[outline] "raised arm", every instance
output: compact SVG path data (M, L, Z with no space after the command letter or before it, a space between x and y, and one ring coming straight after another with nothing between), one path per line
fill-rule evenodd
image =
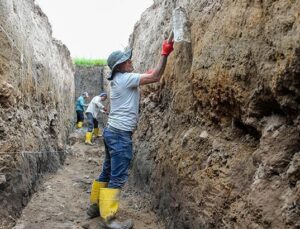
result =
M168 42L166 39L163 43L162 47L161 56L157 65L154 69L148 72L141 75L140 81L140 85L144 85L152 83L158 82L163 74L166 66L168 56L173 50L173 43L175 42Z

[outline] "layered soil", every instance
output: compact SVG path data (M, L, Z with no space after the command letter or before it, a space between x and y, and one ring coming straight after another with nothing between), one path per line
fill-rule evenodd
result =
M190 0L180 1L156 0L152 6L144 12L140 20L136 25L129 44L133 49L133 61L137 72L143 72L154 67L159 57L162 42L170 32L173 9L180 6L187 12L187 32L191 42L175 42L174 51L169 57L165 73L159 84L142 87L141 114L138 128L135 135L136 153L131 183L153 195L152 203L157 213L168 220L167 228L298 228L300 224L300 166L299 161L300 143L299 139L300 77L300 2L280 0L272 1Z
M74 84L73 67L69 51L63 44L52 37L52 30L46 16L33 1L1 0L0 7L0 129L0 227L14 224L22 209L27 203L34 192L43 173L54 172L62 165L65 157L65 151L74 111Z

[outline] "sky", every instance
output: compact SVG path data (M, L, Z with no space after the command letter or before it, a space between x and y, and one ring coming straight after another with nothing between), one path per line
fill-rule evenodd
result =
M128 44L129 37L133 30L135 24L141 17L142 12L152 5L153 0L68 0L34 0L38 4L47 16L52 26L53 37L63 42L70 50L72 58L80 57L96 59L101 58L107 59L108 55L115 50L123 50Z

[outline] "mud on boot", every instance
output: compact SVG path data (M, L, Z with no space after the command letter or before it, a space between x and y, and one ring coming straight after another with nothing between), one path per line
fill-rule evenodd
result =
M92 141L92 137L93 133L91 132L86 132L86 137L85 144L89 145L93 145Z
M99 128L94 128L94 129L93 133L96 138L98 137L102 137L102 133L101 135L100 130Z
M104 223L104 227L108 229L132 229L133 227L133 221L131 219L121 222L115 219L111 219L113 220L110 220Z
M106 188L100 188L100 195L99 202L101 218L103 219L104 223L104 227L108 229L131 229L133 226L133 221L130 219L122 222L118 221L115 217L119 207L120 195L121 191L120 189Z
M100 216L99 208L98 204L94 203L95 204L91 204L87 210L87 218L90 219L95 218L99 216Z
M87 212L87 218L90 219L100 216L99 206L99 202L100 188L102 188L107 187L108 183L106 182L102 182L97 180L93 180L91 189L90 200L90 204L89 209L88 207L86 214Z

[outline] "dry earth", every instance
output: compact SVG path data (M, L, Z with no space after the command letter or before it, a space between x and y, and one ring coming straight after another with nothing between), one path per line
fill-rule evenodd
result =
M65 166L59 170L56 174L46 175L43 183L37 192L33 196L27 207L23 210L22 215L18 221L14 229L63 228L102 228L100 218L96 218L91 220L86 220L85 213L88 206L90 188L92 180L97 177L102 163L104 150L102 139L96 139L96 144L93 146L88 146L83 143L84 135L84 131L78 131L71 135L71 142L75 144L70 147ZM122 193L122 198L119 215L119 219L133 218L134 222L134 228L139 229L143 229L164 228L164 226L150 209L150 205L148 197L139 193L127 186Z
M300 228L300 0L266 0L262 1L230 0L154 0L152 6L145 11L136 25L128 44L134 50L132 59L137 72L143 72L153 67L157 60L163 39L169 32L173 8L180 6L187 10L191 42L176 43L160 83L142 88L141 93L141 113L138 130L134 134L136 149L129 183L151 196L151 207L166 223L166 228L174 229L225 228ZM0 0L0 217L0 228L11 228L30 199L33 198L17 225L17 228L55 228L98 227L99 218L89 222L84 220L84 213L88 203L88 191L90 183L99 171L101 151L96 147L89 148L75 141L69 150L66 166L54 176L45 175L56 171L65 162L65 148L74 109L74 89L73 68L69 52L65 46L52 38L52 30L47 18L33 0ZM127 187L123 195L121 216L130 215L136 220L136 228L159 228L151 214L149 197L132 191ZM40 186L41 177L44 183Z
M154 4L145 11L136 25L129 41L130 46L133 50L132 60L137 72L143 72L155 66L163 40L169 32L174 8L181 6L187 14L191 42L175 42L174 51L170 56L163 76L159 84L142 87L141 94L141 114L138 128L135 133L136 155L133 165L133 175L128 181L152 195L152 204L158 214L166 219L167 228L173 229L226 228L300 228L300 52L300 0L272 0L256 1L236 0L154 0Z

